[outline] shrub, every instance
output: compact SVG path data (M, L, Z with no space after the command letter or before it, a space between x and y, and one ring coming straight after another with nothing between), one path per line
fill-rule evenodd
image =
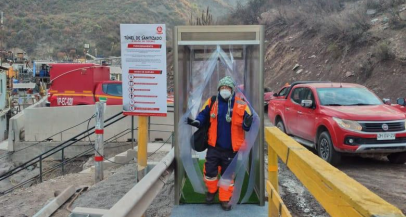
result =
M328 52L331 54L334 59L337 59L341 57L342 53L342 49L340 49L340 47L336 44L338 43L333 43L328 46L327 51Z
M367 11L362 5L358 5L351 10L347 10L341 13L335 13L320 20L317 24L321 30L324 37L334 39L340 41L348 42L352 44L356 43L370 27L369 19L365 12Z
M401 18L400 14L401 13L397 10L392 9L391 11L390 9L390 13L388 17L389 19L389 24L390 28L395 29L401 29L405 27L406 27L406 21Z
M406 3L406 0L364 0L364 3L368 9L374 9L378 11L382 11L387 10L387 9L396 7L399 5Z
M374 69L373 65L370 59L366 59L361 62L360 69L359 68L360 72L360 75L363 75L364 79L365 80L366 80L371 77L372 74Z
M376 57L378 61L384 61L392 59L395 57L390 48L390 46L388 42L386 41L384 41L380 43L375 47L373 52L373 56Z
M261 14L267 10L268 8L267 6L268 0L251 0L245 5L241 5L243 4L238 3L237 7L234 9L229 17L227 22L231 24L243 24L247 25L254 24L258 24L258 18L260 18Z

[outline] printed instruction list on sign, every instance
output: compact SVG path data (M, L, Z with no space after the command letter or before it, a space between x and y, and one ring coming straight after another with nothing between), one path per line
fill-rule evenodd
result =
M166 44L165 24L120 24L121 44L122 68L123 74L122 78L123 82L123 111L124 115L148 116L167 116L167 99Z

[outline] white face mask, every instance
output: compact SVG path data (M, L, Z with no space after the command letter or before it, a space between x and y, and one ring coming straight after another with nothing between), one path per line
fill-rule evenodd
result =
M220 94L223 99L228 99L231 95L231 91L226 89L222 89L224 90L220 90Z

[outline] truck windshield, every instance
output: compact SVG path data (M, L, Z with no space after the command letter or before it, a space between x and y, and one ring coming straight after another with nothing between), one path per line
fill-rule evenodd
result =
M109 84L103 84L102 88L104 93L109 94L107 95L118 96L122 96L122 84L118 84L113 83Z
M383 104L380 99L375 96L372 92L365 88L317 88L317 92L321 105L328 106L359 106L374 105L378 105Z

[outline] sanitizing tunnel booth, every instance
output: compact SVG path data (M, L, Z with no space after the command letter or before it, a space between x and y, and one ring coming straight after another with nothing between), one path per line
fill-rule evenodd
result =
M197 129L186 124L187 117L194 119L207 100L218 93L217 87L220 79L226 76L231 76L235 86L235 94L245 99L254 117L251 129L245 133L245 149L239 151L220 181L220 187L232 178L234 186L234 192L230 202L234 204L257 204L263 206L265 190L264 179L264 103L263 99L264 91L263 85L264 41L264 31L263 26L180 26L175 28L173 49L174 55L175 95L175 158L176 162L175 179L175 204L194 204L205 203L205 194L207 190L203 180L202 168L205 160L205 152L195 152L190 138Z

